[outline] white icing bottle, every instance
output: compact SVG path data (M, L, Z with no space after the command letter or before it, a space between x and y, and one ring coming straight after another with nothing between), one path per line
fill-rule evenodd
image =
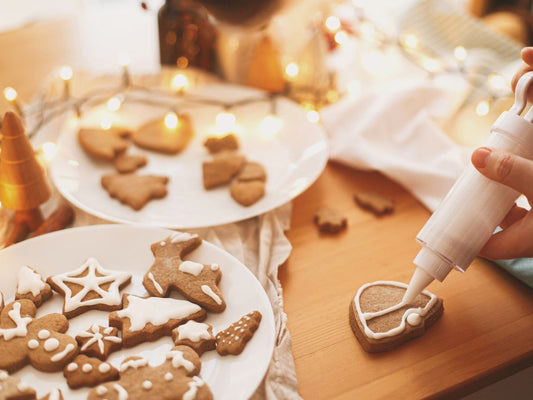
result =
M422 248L413 261L417 267L404 297L404 302L410 302L430 283L435 279L442 281L453 268L464 272L475 258L514 204L520 193L500 183L490 180L477 171L470 162L468 166L419 233L416 240L422 244ZM499 148L529 159L533 159L533 108L528 111L524 117L520 116L527 103L527 89L533 81L533 72L528 72L521 77L517 85L514 105L507 111L502 113L493 125L486 147Z

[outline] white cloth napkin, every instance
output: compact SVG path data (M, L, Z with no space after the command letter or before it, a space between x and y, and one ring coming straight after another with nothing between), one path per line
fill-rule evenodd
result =
M323 109L321 114L322 120L330 139L330 158L356 168L379 171L406 188L428 208L433 211L451 187L466 165L470 151L455 144L438 126L436 121L448 117L454 110L457 104L457 93L464 88L460 81L442 82L409 79L396 81L383 86L372 88L357 98L347 98Z

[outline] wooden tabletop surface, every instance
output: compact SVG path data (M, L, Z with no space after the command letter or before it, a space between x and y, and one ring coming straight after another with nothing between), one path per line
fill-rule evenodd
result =
M476 260L465 274L452 272L444 283L432 283L428 289L443 298L445 311L441 319L423 336L391 352L380 354L368 354L362 350L351 331L348 320L348 307L357 289L365 283L380 280L393 280L408 282L414 269L412 261L419 249L415 236L429 216L429 212L401 187L378 173L361 172L330 162L321 177L305 192L294 200L292 224L287 235L294 248L287 263L281 267L280 274L289 329L291 334L300 394L306 399L327 399L416 398L445 396L456 397L495 381L533 364L533 291L493 264L483 260ZM64 20L37 24L13 31L0 34L0 87L14 86L22 99L30 99L49 73L63 63L76 67L94 57L109 56L117 51L116 45L140 29L134 24L119 37L115 32L106 37L101 30L95 34L92 26ZM348 230L336 236L324 236L319 234L313 223L313 214L320 205L334 206L348 217ZM369 189L393 197L397 206L393 214L378 218L358 208L353 201L353 193ZM128 51L138 52L138 59L154 64L154 49L145 47L148 42L144 36L143 46L130 46ZM9 107L3 98L0 102L0 113ZM148 35L154 39L155 24Z

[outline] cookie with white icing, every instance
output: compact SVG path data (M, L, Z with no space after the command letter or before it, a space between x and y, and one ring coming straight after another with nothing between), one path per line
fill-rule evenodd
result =
M20 299L9 304L0 312L0 369L4 369L11 373L16 371L28 364L41 371L50 372L60 371L67 364L78 354L78 347L74 338L65 334L69 326L68 321L63 314L55 313L45 315L39 318L35 318L36 310L34 303L26 299Z
M191 261L183 261L184 256L201 245L202 240L199 236L183 232L176 232L168 237L151 245L151 249L155 258L154 262L143 278L143 285L151 295L159 297L168 296L171 290L175 289L187 299L203 307L211 312L218 313L224 311L226 304L221 292L217 285L221 281L222 274L218 264L212 264L206 265Z
M47 394L39 399L40 400L64 400L64 397L62 391L59 389L54 389Z
M118 329L114 327L105 327L94 324L87 330L76 335L76 340L80 347L80 352L91 357L95 357L101 360L106 360L109 354L122 348L122 340L118 335Z
M18 377L9 376L6 370L0 370L0 399L4 400L32 400L36 399L36 393L34 389L29 387L26 383L20 381Z
M66 365L63 370L63 374L66 379L68 386L72 389L83 387L93 387L101 383L116 380L119 378L119 371L108 362L104 362L98 359L89 357L83 354L79 354L73 361Z
M136 356L125 358L120 367L120 380L99 385L92 389L88 396L88 400L120 400L124 399L133 400L157 399L162 400L182 399L187 400L209 400L213 398L212 392L206 383L198 377L201 367L199 356L190 348L186 346L176 346L168 352L165 360L161 365L155 366L149 365L146 359Z
M122 337L123 347L128 348L143 342L156 340L164 336L170 336L174 328L190 320L203 321L206 317L206 311L198 305L185 300L180 300L172 298L146 297L140 297L133 295L124 295L123 309L110 313L109 318L109 325L121 329L122 333Z
M253 336L260 324L263 315L258 311L254 311L242 317L237 321L233 323L227 328L219 332L216 336L216 350L221 355L226 355L230 354L235 355L242 353L247 343Z
M52 297L52 290L49 284L44 281L41 275L32 268L26 265L19 267L18 276L17 287L15 295L15 299L26 299L30 300L38 307L43 303Z
M349 319L352 330L364 350L368 352L380 352L390 350L413 338L423 335L428 328L436 322L443 312L443 301L432 293L424 291L416 297L414 301L409 304L401 302L407 288L406 284L393 281L378 281L361 286L350 304Z
M122 298L119 291L131 281L131 274L123 271L108 270L102 267L98 261L94 258L89 258L83 265L72 271L48 277L47 281L53 289L64 296L64 300L63 313L67 318L71 318L91 309L95 309L105 311L110 311L120 309L122 305Z
M205 351L214 350L216 346L216 340L212 332L212 326L206 323L200 323L192 320L179 326L172 331L172 337L176 345L183 345L188 346L195 350L201 356Z

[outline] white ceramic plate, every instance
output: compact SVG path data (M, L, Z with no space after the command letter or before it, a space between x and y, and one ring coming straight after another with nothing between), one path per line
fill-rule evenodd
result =
M211 158L202 144L203 140L213 132L216 115L223 110L219 107L183 103L180 110L191 115L195 131L194 138L184 152L171 156L143 150L133 145L128 152L147 155L148 165L140 170L139 174L158 174L170 177L167 197L149 202L142 210L136 211L110 197L100 184L100 179L103 174L115 172L110 163L94 161L81 149L77 141L77 131L80 125L98 126L102 119L111 118L115 124L134 128L151 119L164 115L170 108L135 103L126 101L120 111L111 114L103 106L95 108L84 114L81 122L71 117L62 127L58 143L58 151L50 166L51 176L57 188L70 202L87 212L110 221L129 223L139 223L178 229L211 226L243 220L269 211L291 200L302 192L316 180L326 165L328 154L326 135L322 127L307 120L305 112L296 103L281 97L277 101L277 115L282 119L282 129L275 135L261 132L260 123L270 112L270 103L265 101L237 107L233 111L237 121L237 131L241 144L240 151L250 160L260 162L266 169L268 176L265 196L250 208L239 205L231 198L228 186L207 191L203 188L201 166L202 162ZM198 88L195 93L214 99L230 101L261 95L259 91L231 85L214 85ZM148 96L152 95L135 93L130 96Z
M142 277L153 261L150 244L167 236L170 232L163 229L113 225L97 225L66 230L31 239L0 251L0 290L4 295L7 303L13 300L18 268L22 265L30 265L45 277L74 269L79 266L89 257L95 257L105 268L130 271L133 275L132 283L121 292L147 295L142 283ZM227 309L221 314L208 313L206 321L212 325L214 334L249 312L257 309L262 315L262 321L254 336L239 356L220 356L214 350L202 354L202 369L200 375L209 385L216 400L247 399L252 395L265 374L271 359L274 343L275 327L272 309L268 298L261 285L249 270L232 255L205 241L200 247L185 258L207 264L215 262L220 264L223 276L219 286L227 303ZM89 389L69 390L62 373L44 373L27 366L15 374L35 389L41 397L54 388L61 388L67 399L85 399ZM165 354L173 345L171 338L166 337L154 342L144 343L138 346L112 353L107 361L117 367L126 356L140 355L148 359L152 365L157 365L164 361ZM84 313L70 320L70 327L67 333L73 336L87 329L95 322L107 326L107 313L95 310ZM53 312L62 312L63 297L56 293L51 300L43 304L38 310L37 317Z

